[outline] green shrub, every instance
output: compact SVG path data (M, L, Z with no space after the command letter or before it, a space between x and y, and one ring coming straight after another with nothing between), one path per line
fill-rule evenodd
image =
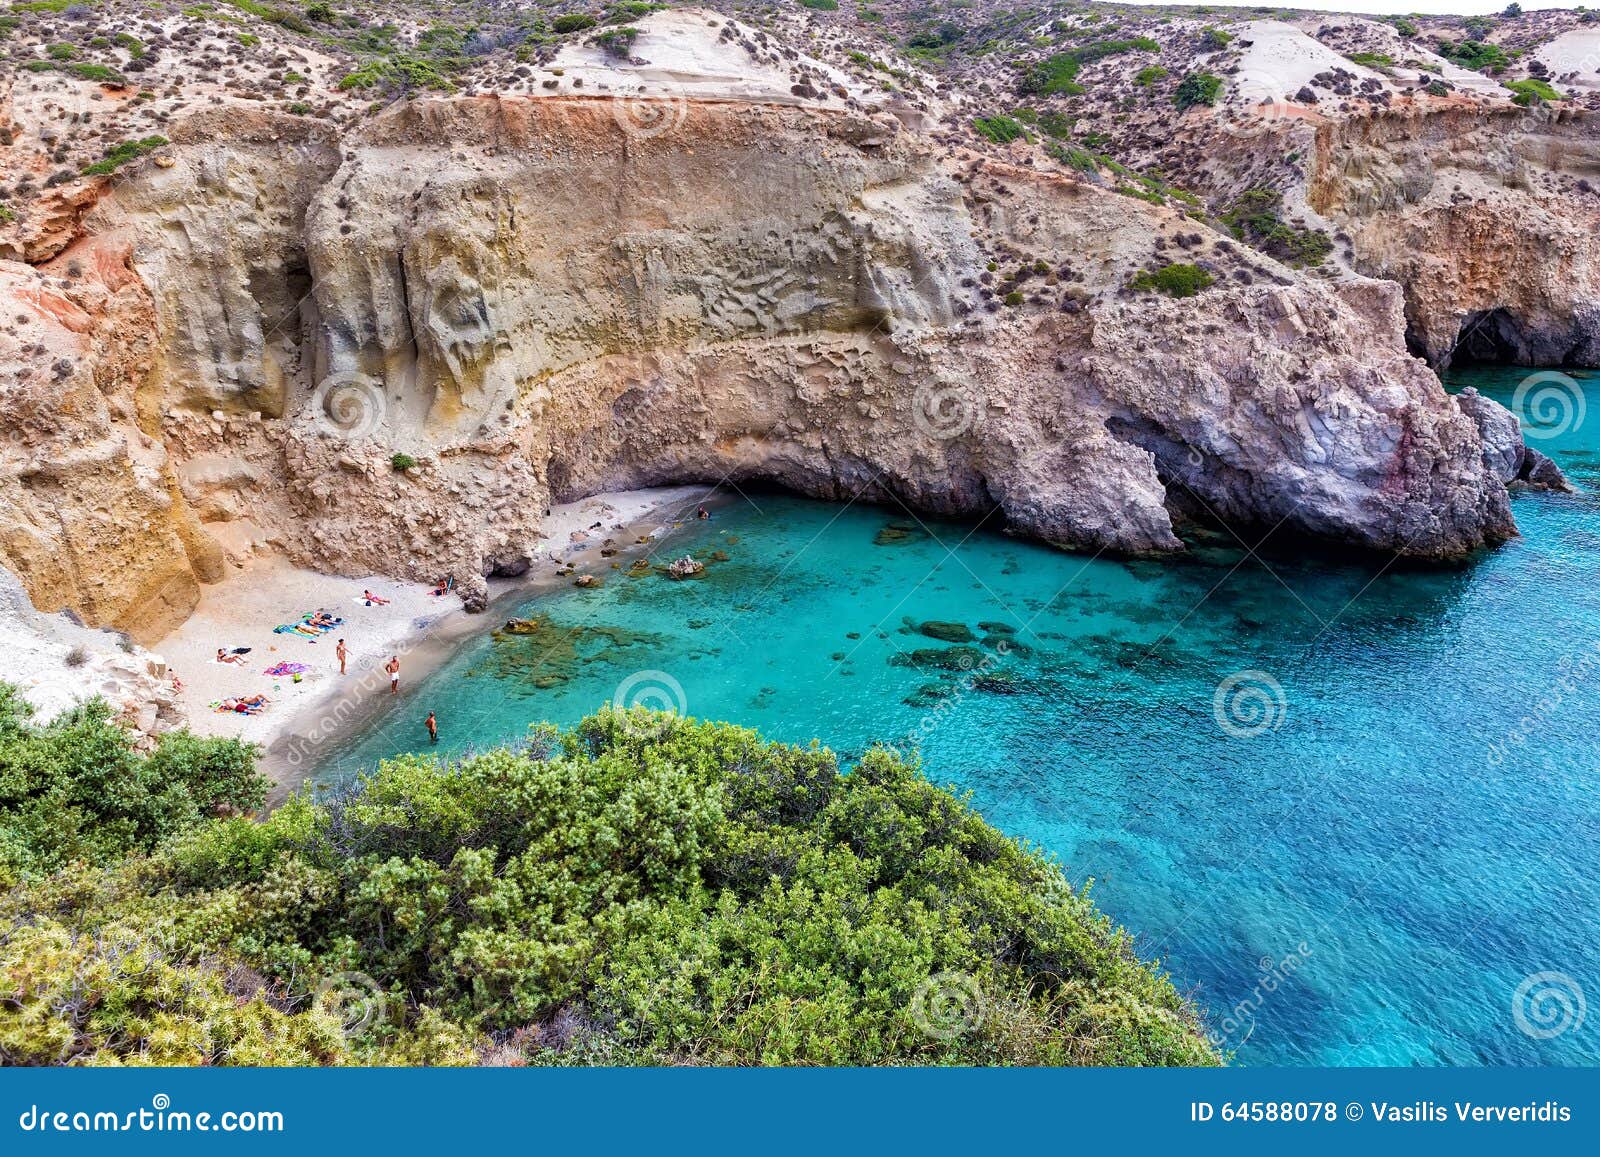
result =
M396 471L404 471L416 466L417 462L413 456L403 452L395 452L391 458L392 469Z
M8 224L16 221L16 212L3 202L0 202L0 225Z
M1013 117L998 114L990 117L974 119L973 124L978 133L987 139L998 144L1005 144L1018 139L1031 139L1025 127Z
M1014 290L1005 294L1003 300L1005 305L1012 307L1016 307L1022 305L1024 301L1024 294L1019 290Z
M373 59L341 79L337 87L341 90L375 90L384 94L405 94L415 90L454 91L455 85L432 60L401 54Z
M1393 16L1388 18L1400 36L1407 39L1416 37L1420 30L1417 24L1412 20L1403 16Z
M1359 65L1377 69L1390 69L1394 64L1393 58L1387 54L1372 52L1357 52L1348 54L1347 59Z
M1538 102L1553 102L1567 99L1564 95L1544 80L1537 78L1530 78L1508 82L1504 85L1515 94L1512 99L1516 105L1528 106Z
M597 22L593 16L582 13L569 13L556 17L552 24L553 31L559 34L567 34L586 30L594 27Z
M167 733L147 757L135 751L129 733L112 721L110 709L100 700L92 701L40 726L30 721L31 710L10 685L0 684L0 888L55 871L74 860L109 865L130 852L149 851L164 839L194 825L221 806L258 808L265 798L265 782L254 770L255 749L232 740L202 739L184 732Z
M1474 70L1501 71L1510 64L1510 59L1499 46L1470 39L1455 43L1440 41L1438 45L1439 53L1459 66Z
M611 56L626 59L630 57L633 45L640 34L640 29L632 26L606 28L594 37L593 42Z
M132 35L122 32L118 32L113 39L114 44L124 49L132 59L142 58L145 54L145 49L142 41Z
M123 85L127 82L120 72L108 66L90 62L72 62L67 65L67 71L80 78L110 85Z
M305 18L313 23L332 24L336 19L336 14L331 5L327 3L318 2L307 5L304 10Z
M1234 38L1233 34L1215 27L1206 27L1202 33L1202 43L1205 48L1213 50L1220 50L1232 42Z
M797 0L801 5L809 9L824 11L833 11L837 10L838 6L837 0Z
M1156 52L1160 50L1159 43L1147 37L1142 36L1126 40L1100 40L1064 53L1055 54L1039 62L1026 71L1019 83L1019 90L1025 93L1043 95L1065 94L1076 95L1086 90L1074 81L1082 65L1113 55L1134 51Z
M1332 252L1333 242L1325 231L1299 228L1284 222L1280 215L1282 196L1277 190L1257 187L1248 190L1219 218L1237 238L1291 266L1300 267L1319 265Z
M754 732L638 711L597 714L565 736L541 726L516 750L497 750L452 764L406 755L355 784L292 799L264 823L219 819L185 830L153 854L116 869L78 868L0 895L0 1063L114 1064L463 1063L522 1028L507 1054L531 1063L688 1064L1216 1064L1191 1007L1055 864L1007 838L895 755L874 748L846 775L829 751L764 743ZM313 996L320 979L357 973L375 980L380 1008L342 1042ZM525 1031L560 1023L560 1034Z
M1207 73L1190 73L1185 76L1179 84L1174 94L1174 101L1179 109L1187 109L1197 105L1214 106L1219 98L1223 85L1221 78Z
M1140 291L1158 291L1176 298L1185 298L1194 296L1214 283L1214 277L1193 264L1168 264L1155 270L1141 270L1128 283L1130 288Z
M64 61L72 59L77 56L77 50L74 45L63 43L58 43L47 46L47 55L52 59L58 61Z
M614 4L606 11L604 19L608 23L624 23L632 19L637 19L653 12L665 9L667 5L646 0L626 0L626 2Z
M106 175L115 171L123 165L142 156L168 143L165 137L154 135L142 139L125 141L115 146L106 152L101 160L93 163L83 169L83 175Z
M1063 144L1052 141L1046 144L1046 151L1056 160L1069 167L1090 175L1098 173L1100 166L1099 159L1094 153L1076 146Z
M1141 69L1134 77L1134 83L1142 87L1151 87L1168 76L1169 72L1165 67L1158 65L1151 65Z

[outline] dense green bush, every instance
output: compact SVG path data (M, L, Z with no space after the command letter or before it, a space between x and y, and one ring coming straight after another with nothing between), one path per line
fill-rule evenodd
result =
M355 785L288 802L266 821L211 820L117 869L77 867L0 896L0 966L12 993L0 1006L0 1062L163 1060L197 1063L470 1062L863 1064L896 1063L1215 1064L1190 1007L1054 864L1003 836L900 759L876 749L845 775L828 751L767 744L751 731L636 711L592 716L567 736L541 726L521 745L445 766L428 757L401 757ZM363 993L364 1012L335 1034L323 994L346 986Z
M1017 139L1031 139L1023 124L1013 117L1002 115L996 115L985 118L976 118L973 123L974 127L979 134L996 144L1006 144Z
M640 29L632 26L606 28L595 36L593 42L611 56L623 59L630 58L633 44L640 34Z
M1159 43L1147 37L1140 36L1132 39L1096 41L1067 52L1052 55L1034 65L1025 72L1018 85L1020 92L1042 95L1065 94L1072 95L1084 92L1083 86L1077 84L1075 78L1083 65L1108 56L1134 51L1156 52L1160 49Z
M1528 106L1538 102L1554 102L1566 99L1564 95L1544 80L1537 78L1529 78L1505 83L1505 87L1514 92L1513 103L1523 106Z
M1210 106L1215 105L1220 95L1223 84L1221 78L1207 73L1189 73L1181 80L1174 94L1174 101L1180 109L1185 109L1198 105Z
M1212 275L1193 264L1176 263L1167 265L1155 270L1141 270L1128 283L1129 287L1138 291L1158 291L1177 298L1185 298L1194 296L1215 282Z
M342 90L374 90L380 93L403 95L418 89L445 91L453 91L456 85L443 73L435 62L427 59L400 54L370 60L340 80L338 87Z
M201 739L182 732L165 734L153 752L143 756L134 749L128 732L114 723L104 702L94 700L40 727L30 721L31 710L9 685L0 684L0 888L57 869L75 858L96 864L111 863L131 851L149 851L165 838L192 826L221 808L251 809L262 805L266 783L254 770L254 750L233 740Z
M582 13L568 13L555 18L552 24L553 31L559 34L565 34L586 30L595 26L597 22L593 16Z
M1498 45L1490 44L1471 39L1458 42L1439 41L1438 53L1462 67L1475 70L1501 71L1510 64L1510 59Z
M149 137L121 142L107 151L101 160L90 164L83 169L84 175L107 175L114 172L123 165L168 143L165 137L154 135Z
M1282 202L1281 192L1268 188L1253 188L1246 191L1220 218L1237 238L1287 264L1298 267L1319 265L1332 252L1333 242L1325 231L1300 228L1283 221L1280 214Z

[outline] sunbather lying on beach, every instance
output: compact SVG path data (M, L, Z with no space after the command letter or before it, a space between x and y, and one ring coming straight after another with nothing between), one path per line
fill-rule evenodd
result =
M253 696L229 698L222 701L217 705L216 710L220 712L230 712L253 715L261 712L270 701L265 695L258 694Z
M392 600L377 595L370 591L363 589L363 597L367 605L386 605Z
M228 653L222 648L218 648L216 656L216 661L220 663L243 664L247 661L241 655Z
M308 625L321 631L330 630L343 623L343 619L333 616L327 612L319 610L310 615L306 616L304 620Z

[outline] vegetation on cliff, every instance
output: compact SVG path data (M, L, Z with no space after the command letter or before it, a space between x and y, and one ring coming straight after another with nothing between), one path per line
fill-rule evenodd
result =
M893 1063L1210 1064L1217 1060L1186 1003L1052 863L996 832L960 801L887 752L875 751L845 775L830 752L769 744L747 730L637 712L594 715L566 736L539 726L523 744L449 765L418 756L395 760L364 780L320 796L296 796L264 822L241 818L191 821L146 854L142 836L126 860L86 856L49 875L33 870L0 901L0 1063L399 1063ZM92 710L50 736L9 716L0 761L9 770L29 746L49 741L81 778L98 774L83 754L126 746Z
M219 810L259 808L265 797L266 783L254 770L255 751L238 741L199 738L183 732L166 734L148 756L135 751L129 734L114 723L104 702L92 701L40 727L29 722L31 710L8 685L0 684L0 887L8 887L76 861L94 865L111 865L130 852L146 852Z

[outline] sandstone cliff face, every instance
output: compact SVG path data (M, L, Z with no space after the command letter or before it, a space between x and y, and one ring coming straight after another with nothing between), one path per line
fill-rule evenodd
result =
M1506 103L1494 107L1398 109L1322 125L1316 132L1308 195L1311 205L1350 235L1358 270L1405 287L1409 330L1414 346L1440 368L1460 355L1530 365L1600 365L1600 117L1546 106L1520 108Z
M816 496L891 501L951 515L1001 511L1013 527L1066 546L1134 553L1178 549L1173 519L1196 513L1240 528L1287 529L1408 555L1451 556L1514 533L1502 478L1486 463L1479 428L1405 350L1399 291L1365 279L1332 288L1230 247L1210 254L1231 280L1186 301L1127 293L1125 280L1167 244L1188 245L1195 225L1178 213L1067 178L992 161L946 163L889 119L734 101L669 101L642 121L630 101L563 99L428 99L402 104L340 142L308 132L296 118L234 112L197 119L103 196L60 261L93 259L62 295L82 316L52 322L48 344L77 351L65 388L34 378L6 383L8 414L33 415L0 480L0 551L41 605L74 605L90 618L154 635L230 557L271 548L314 568L428 579L449 571L476 598L485 572L525 567L547 504L604 488L687 480L770 479ZM981 292L989 260L1025 255L1073 292L1066 306L1002 308ZM12 303L55 318L36 270L6 265ZM97 458L68 469L63 440L91 439ZM65 565L87 548L97 565Z

